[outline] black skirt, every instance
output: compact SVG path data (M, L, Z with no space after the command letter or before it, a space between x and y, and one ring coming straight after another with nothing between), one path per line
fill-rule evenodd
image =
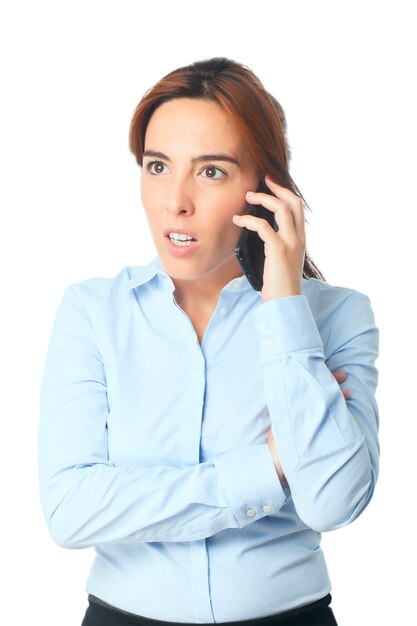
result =
M278 614L256 619L228 622L221 622L222 626L338 626L330 606L331 600L331 593L314 603ZM144 617L117 609L90 594L88 597L89 603L84 619L81 626L199 626L213 626L213 624L198 624L174 622L168 622Z

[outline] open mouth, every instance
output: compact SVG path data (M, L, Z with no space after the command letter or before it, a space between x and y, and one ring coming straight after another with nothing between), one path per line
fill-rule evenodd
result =
M165 234L164 238L167 243L168 250L173 254L181 257L187 255L197 249L199 245L199 241L193 237L175 238Z
M172 243L177 246L181 247L185 247L191 245L192 243L197 241L196 239L192 238L193 239L181 240L176 239L168 236L168 238L170 241Z

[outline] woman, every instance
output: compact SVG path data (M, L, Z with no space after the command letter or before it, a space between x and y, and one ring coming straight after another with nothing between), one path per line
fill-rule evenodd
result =
M344 526L358 517L372 498L378 472L378 411L374 395L377 383L378 332L368 297L352 289L328 285L305 251L303 199L290 175L284 111L248 68L221 57L173 70L146 93L134 112L130 130L130 145L141 171L141 197L158 254L147 266L123 268L113 279L93 278L68 287L57 312L42 379L39 448L42 505L51 534L58 544L68 548L95 547L96 556L88 581L89 604L83 625L225 622L334 625L328 573L320 545L321 533ZM234 252L243 227L256 232L264 243L265 259L262 290L252 288ZM274 213L279 231L249 211L257 204Z

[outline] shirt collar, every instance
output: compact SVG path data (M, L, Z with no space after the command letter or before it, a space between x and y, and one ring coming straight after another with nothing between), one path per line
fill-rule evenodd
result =
M152 280L153 278L158 272L161 267L159 257L155 256L147 265L141 266L134 266L126 268L127 274L121 284L120 289L124 291L136 288Z
M171 278L163 269L160 258L157 254L147 265L141 266L135 266L128 268L128 276L122 282L120 290L130 290L141 286L150 281L156 276L160 279L162 283L168 287L171 293L175 291L175 286ZM246 276L243 272L242 275L229 281L223 288L222 291L238 292L245 291L252 288Z

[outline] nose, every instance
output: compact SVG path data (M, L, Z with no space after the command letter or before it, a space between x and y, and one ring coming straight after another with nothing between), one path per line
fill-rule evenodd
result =
M169 185L168 192L168 196L166 200L166 207L169 213L175 215L183 213L188 214L192 214L194 210L193 194L191 189L192 183L182 178L178 178L177 180L173 180L171 185Z

